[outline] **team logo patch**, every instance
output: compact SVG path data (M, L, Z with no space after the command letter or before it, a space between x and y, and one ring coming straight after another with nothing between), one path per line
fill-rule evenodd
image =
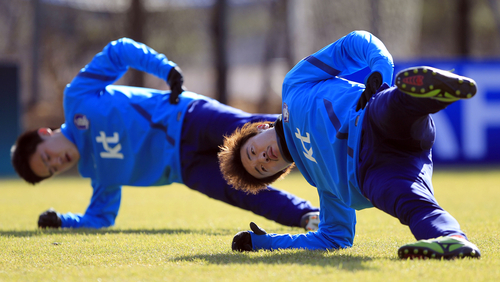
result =
M86 117L85 115L81 114L75 114L74 119L74 123L77 128L81 130L85 130L89 128L89 121Z
M289 121L289 112L288 107L286 103L283 103L282 111L282 115L283 121L284 122L288 123Z

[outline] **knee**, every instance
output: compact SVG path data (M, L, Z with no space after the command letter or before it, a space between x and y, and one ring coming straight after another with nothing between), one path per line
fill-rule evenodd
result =
M413 140L417 140L420 144L420 149L425 150L430 150L434 143L436 135L435 126L433 120L431 116L427 115L415 121L411 128L411 136Z
M379 189L371 189L371 192L368 196L375 207L399 219L400 222L405 225L409 225L414 219L429 213L437 209L441 210L430 189L424 184L417 185L410 179L397 179L398 177L395 177L398 181L388 182L382 185L377 185L377 187L384 187Z

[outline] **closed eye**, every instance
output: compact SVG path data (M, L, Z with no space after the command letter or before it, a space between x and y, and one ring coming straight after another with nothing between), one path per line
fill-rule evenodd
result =
M265 172L267 172L267 170L262 166L261 165L261 170Z
M49 173L49 177L53 175L56 170L57 172L57 169L56 168L52 168L49 164L48 162L50 161L50 156L46 155L43 158L42 156L42 161L47 168L47 169Z

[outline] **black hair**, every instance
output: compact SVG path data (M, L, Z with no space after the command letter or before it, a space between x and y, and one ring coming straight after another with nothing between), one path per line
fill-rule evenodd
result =
M16 142L11 149L11 158L12 164L15 170L19 176L27 182L33 184L33 185L49 177L41 177L35 174L31 168L29 163L30 159L35 152L39 144L43 142L43 140L38 133L38 130L31 130L26 132L19 136Z

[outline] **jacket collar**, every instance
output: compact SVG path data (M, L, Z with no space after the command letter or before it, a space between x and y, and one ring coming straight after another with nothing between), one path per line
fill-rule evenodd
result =
M279 116L275 122L274 125L275 130L278 143L278 145L280 152L284 159L287 163L293 163L293 159L288 149L285 138L282 120L282 115L279 115Z

